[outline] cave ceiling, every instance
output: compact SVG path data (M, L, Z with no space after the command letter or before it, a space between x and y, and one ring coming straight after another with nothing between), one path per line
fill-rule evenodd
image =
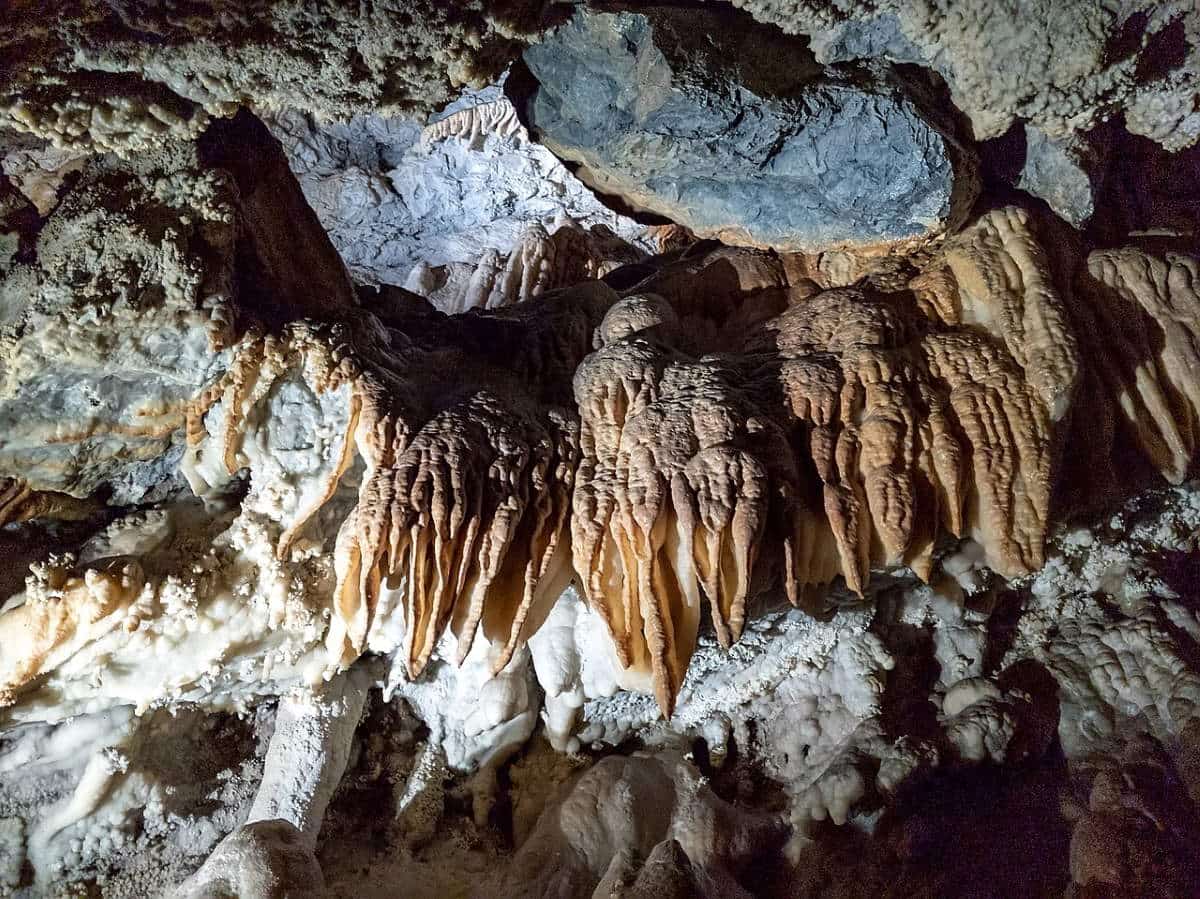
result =
M1200 371L1200 14L1193 0L749 0L696 2L441 0L13 0L0 10L0 636L0 896L204 897L411 896L1200 896Z

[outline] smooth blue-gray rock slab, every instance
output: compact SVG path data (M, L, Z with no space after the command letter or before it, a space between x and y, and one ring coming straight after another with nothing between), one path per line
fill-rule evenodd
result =
M637 210L661 215L701 235L730 243L799 252L917 242L942 233L966 212L978 191L975 155L928 116L917 92L889 68L823 67L814 61L804 42L732 12L641 6L636 11L608 12L579 8L568 22L525 51L524 62L532 76L516 103L532 133L559 157L578 166L576 173L597 192L617 198Z

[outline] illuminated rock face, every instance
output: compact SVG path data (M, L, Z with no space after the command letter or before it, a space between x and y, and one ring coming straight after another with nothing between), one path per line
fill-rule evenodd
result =
M499 84L466 93L429 126L401 117L359 116L348 122L321 122L294 110L267 119L280 140L304 192L354 278L360 283L402 286L431 298L436 306L446 312L501 305L513 297L569 284L590 263L630 259L633 247L609 257L597 257L600 232L611 233L645 251L644 226L604 206L548 149L531 141ZM573 227L552 241L548 237L573 222L593 237L576 240Z
M615 195L632 207L665 216L701 235L736 244L811 252L840 247L917 243L960 221L976 194L973 154L923 112L913 89L898 74L824 70L811 59L806 47L746 18L694 10L650 8L620 13L578 11L572 20L526 51L523 58L537 83L520 107L534 136L559 156L579 166L576 173L601 194Z
M28 15L4 35L0 90L27 131L71 145L50 149L28 134L0 150L0 895L358 895L604 896L914 895L1195 892L1200 738L1199 486L1191 480L1200 446L1200 269L1188 151L1158 167L1159 148L1109 122L1110 159L1030 157L1003 183L930 122L955 118L935 80L918 72L936 34L949 96L970 96L976 139L1015 115L1069 151L1098 103L1096 76L1160 51L1100 104L1125 109L1139 78L1184 98L1189 82L1172 74L1192 48L1170 2L1144 18L1106 18L1077 0L1053 11L1084 29L1061 42L1064 66L1126 27L1112 54L1052 105L1033 96L1044 40L978 4L745 3L760 20L805 23L820 60L874 60L820 68L796 42L721 5L323 4L263 1L249 33L235 5L63 4L56 32L42 34ZM446 80L497 70L528 46L508 85L525 118L550 110L589 154L578 175L622 187L612 209L539 143L499 87L466 93L430 122L382 117L412 103L440 103ZM665 225L629 217L654 164L673 174ZM979 60L1029 51L1029 66L980 85L962 54L981 33ZM271 108L284 149L243 105ZM344 102L352 123L317 121ZM951 210L925 223L929 197Z
M277 559L275 591L298 591L294 679L345 669L368 651L390 654L416 680L449 634L459 664L478 655L497 676L517 658L573 575L608 631L623 687L653 692L666 717L673 711L704 618L727 648L744 633L748 602L773 590L801 606L836 579L865 596L874 572L905 567L931 582L944 538L971 538L988 569L1015 578L1040 568L1070 420L1122 409L1149 461L1178 483L1193 457L1187 408L1160 398L1189 390L1182 376L1196 331L1192 259L1123 253L1093 254L1087 278L1099 281L1090 302L1064 302L1030 213L1006 206L978 218L917 267L867 275L850 288L813 261L727 247L659 264L621 293L593 280L500 308L447 317L403 292L383 295L373 313L347 299L332 322L298 321L269 332L280 305L263 304L260 322L214 360L158 439L187 439L182 471L199 498L218 498L244 470L251 480L240 518L217 545ZM135 566L107 564L51 573L0 621L26 637L27 656L13 652L5 682L9 705L57 680L56 667L100 638L111 655L115 642L177 641L162 583ZM27 490L89 494L141 448L142 434L110 427L82 470L63 482L14 456L5 470ZM1130 301L1139 303L1144 329L1166 327L1162 344L1142 346L1129 331L1128 359L1093 368L1104 402L1076 407L1083 357ZM188 607L211 607L214 624L229 625L223 604L237 589L214 555L211 578L196 580ZM1145 356L1164 381L1139 381L1146 414L1138 414L1121 375ZM42 383L15 382L7 408L21 410ZM255 631L289 606L282 606L238 638L270 643L285 631ZM176 344L208 330L172 316ZM193 689L186 678L140 700L152 703ZM176 302L166 297L137 307L144 321ZM153 393L159 383L147 373L118 381ZM25 492L9 501L12 519L30 517ZM125 357L86 356L93 368L125 364ZM72 222L76 207L67 201L55 215ZM252 562L244 575L262 578L262 562Z
M5 382L0 389L0 456L5 472L39 490L55 490L85 497L104 487L117 505L136 503L169 473L178 456L183 425L191 402L229 363L239 315L286 320L299 312L319 314L353 304L352 285L287 169L281 150L259 122L246 114L215 126L199 144L175 143L128 166L106 157L92 160L38 231L35 249L17 259L0 284L5 339L0 357Z

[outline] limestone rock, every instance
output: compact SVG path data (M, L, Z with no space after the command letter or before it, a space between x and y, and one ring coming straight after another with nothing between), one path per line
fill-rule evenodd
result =
M1024 131L1025 141L1024 161L1014 185L1046 201L1055 212L1074 227L1083 229L1095 214L1104 175L1105 148L1089 142L1083 135L1057 139L1051 138L1035 126L1027 126Z
M350 281L288 171L279 147L253 118L246 114L217 128L198 144L176 144L131 163L95 158L36 233L36 252L17 262L0 283L0 473L18 477L34 490L53 490L84 498L104 485L118 502L136 502L162 477L161 460L180 447L188 405L228 364L240 316L267 320L306 312L316 315L354 303Z
M315 899L323 893L324 881L319 864L296 827L282 819L246 824L225 838L196 874L172 894L173 899L224 899L235 896L241 899Z
M664 216L700 235L738 244L797 251L852 246L913 243L938 234L960 221L976 192L973 155L926 115L914 92L895 73L833 72L814 63L803 44L744 19L702 10L639 7L634 11L615 13L583 10L523 55L535 82L517 104L533 135L562 158L578 165L577 174L602 195L614 195L634 208Z
M6 272L16 263L29 255L39 222L37 212L20 190L4 174L0 173L0 272Z
M316 646L325 644L325 672L346 668L367 651L392 654L414 680L441 651L463 661L479 643L492 673L501 674L544 620L575 568L590 608L603 623L620 686L652 692L668 716L681 690L705 613L723 647L734 645L747 625L749 600L777 586L795 604L820 609L816 589L841 577L850 591L865 595L873 571L904 566L930 580L940 538L971 538L976 559L1008 578L1040 568L1067 422L1094 409L1075 405L1096 334L1122 316L1165 335L1161 343L1131 330L1096 378L1129 421L1142 429L1145 454L1173 480L1183 476L1195 450L1188 409L1161 394L1186 396L1194 329L1194 260L1179 255L1158 260L1132 249L1092 254L1094 308L1064 293L1031 214L1012 206L983 215L915 269L871 257L859 267L831 257L805 261L756 250L697 245L676 258L633 265L624 296L598 281L533 297L510 307L444 317L415 296L381 295L364 308L346 307L331 321L295 320L276 332L252 328L184 411L189 446L182 466L196 495L217 499L247 471L250 490L211 558L196 561L186 604L157 563L144 570L115 549L51 566L0 619L4 633L26 635L23 652L6 660L3 685L15 717L31 714L22 697L75 688L62 661L89 649L115 656L139 645L185 641L178 616L212 610L213 644L236 635L265 653L277 639L292 647L296 666L274 666L283 683L317 665ZM14 519L37 507L73 516L66 502L9 484ZM239 589L262 595L263 610L243 620L221 611ZM1160 350L1152 371L1126 382L1148 348ZM181 663L179 683L153 695L192 688L194 673ZM241 551L245 569L224 560Z
M20 884L22 867L25 861L25 829L23 821L18 818L7 817L0 819L0 867L0 889L15 891Z
M122 3L112 5L70 0L56 5L52 30L23 2L5 7L0 47L8 61L0 88L0 119L8 128L44 137L58 144L126 153L148 149L166 139L195 138L211 118L231 115L244 104L261 113L293 107L328 119L362 113L391 114L427 110L449 99L451 87L495 77L520 47L520 38L539 28L542 5L538 0L492 3L391 2L367 4L307 3L302 0L257 0L249 5L216 0L192 6Z
M236 206L226 180L215 172L204 172L195 160L140 173L95 162L38 233L36 259L16 267L0 283L0 312L6 333L2 351L3 386L0 390L0 468L34 487L87 496L104 483L128 476L137 482L136 468L165 455L183 424L186 405L222 367L224 345L233 333Z
M881 56L899 63L917 63L936 69L948 84L953 102L970 118L976 139L999 137L1019 118L1057 139L1090 130L1112 114L1125 112L1127 127L1175 151L1194 144L1200 135L1197 98L1200 93L1200 27L1192 0L1140 0L1119 4L1095 0L1022 0L1008 5L979 0L738 0L736 4L762 21L778 25L788 33L810 35L816 58L825 63Z
M595 282L487 314L446 318L428 308L390 306L382 323L364 314L329 328L298 321L278 335L251 335L240 345L230 370L197 404L186 465L194 489L201 495L217 492L244 466L268 483L281 476L296 484L285 504L276 504L282 526L275 552L285 558L333 499L349 469L357 481L358 505L343 510L333 557L338 580L327 641L331 666L349 665L371 644L388 651L389 617L404 612L402 661L413 679L425 668L442 633L454 632L461 664L479 631L497 650L492 669L498 673L538 625L570 575L565 533L578 449L575 415L561 405L568 376L590 347L591 332L616 294ZM270 444L273 397L289 381L319 400L319 427L329 435L318 457L294 472L277 470ZM525 350L514 358L512 345Z
M56 148L31 137L12 135L12 140L6 139L0 167L14 184L34 205L40 215L47 216L58 203L58 193L67 177L81 169L87 161L87 155L76 151Z
M559 801L545 810L499 887L499 895L544 897L678 895L710 897L747 895L738 881L755 859L779 847L787 832L779 817L743 812L716 796L689 763L667 752L662 756L611 757L598 763L565 790ZM684 883L698 888L698 892L647 892L653 887L676 890Z
M739 0L735 1L355 0L11 0L0 14L0 118L32 132L0 146L0 895L203 898L304 896L660 897L1200 894L1200 551L1200 265L1195 244L1200 146L1166 157L1198 133L1196 0ZM579 172L623 193L610 210L527 130L532 62L512 73L521 116L498 86L465 95L428 124L394 114L442 104L449 85L493 75L547 23L569 24L545 45L562 103L596 132ZM1045 199L1026 207L995 179L970 211L972 163L928 112L927 95L958 104L978 134L1029 134L1022 189ZM850 211L862 229L788 244L819 215ZM1102 195L1078 139L1113 136ZM713 194L689 206L694 181L729 193L736 224L711 222ZM628 207L650 197L681 224L635 222ZM634 156L663 163L663 182L627 185ZM281 108L282 152L249 110ZM811 34L793 41L763 21Z

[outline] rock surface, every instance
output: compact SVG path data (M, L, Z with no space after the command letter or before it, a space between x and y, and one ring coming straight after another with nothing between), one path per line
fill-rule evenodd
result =
M881 57L904 63L918 63L937 70L946 81L956 106L969 117L976 139L1000 137L1017 119L1026 120L1056 139L1091 130L1107 117L1123 111L1129 131L1149 137L1172 151L1188 147L1200 139L1200 25L1193 0L1134 0L1119 5L1101 0L1022 0L1001 4L986 0L740 0L734 4L790 33L811 35L813 51L822 63Z
M320 866L300 834L291 823L281 820L256 821L243 826L226 837L196 874L172 894L172 899L306 899L318 899L325 891Z
M721 3L378 2L62 0L52 7L15 0L0 15L0 104L33 134L0 140L0 485L0 896L394 898L589 896L594 898L1200 895L1200 482L1200 259L1196 245L1200 148L1166 153L1194 138L1196 25L1187 1L744 0L757 17L808 33L825 68ZM673 128L710 129L712 158L739 159L792 111L808 124L836 94L912 105L888 65L968 115L977 133L1029 134L1024 194L985 165L983 195L944 237L795 253L722 245L674 224L646 227L606 207L527 131L497 86L463 95L426 124L393 113L442 103L448 83L496 73L536 32L573 17L680 22L676 54L605 31L589 61L635 55L616 96L638 113L708 96L713 105ZM1083 175L1100 171L1072 153L1102 130L1112 150L1087 229ZM611 85L587 72L570 81L578 108L610 124ZM264 127L237 107L290 107L274 119L300 187ZM925 163L928 146L902 142L898 172ZM338 253L361 280L412 286L352 287Z
M173 447L177 462L189 403L224 370L240 318L278 319L306 313L321 315L355 303L345 270L286 167L282 152L261 124L245 113L231 121L218 123L199 144L177 143L128 164L108 157L90 161L75 186L36 231L36 245L0 281L0 322L5 338L0 349L0 474L20 478L36 490L55 490L84 498L104 486L118 503L136 503L174 466L162 462Z
M744 18L704 11L639 7L632 12L577 11L571 21L528 49L523 58L535 80L517 106L536 138L577 167L577 174L601 194L613 195L634 208L664 216L702 236L737 244L809 252L839 247L914 243L940 234L961 219L976 193L973 155L924 114L915 96L894 73L836 72L818 67L803 44Z
M347 122L320 123L294 109L267 120L282 143L303 192L358 283L406 286L411 277L424 295L467 272L466 281L478 270L480 282L491 282L486 269L505 269L504 256L526 255L523 248L529 229L553 231L565 216L587 229L600 225L646 250L650 248L641 225L605 207L546 148L531 142L508 100L495 84L480 91L468 91L426 127L418 119L359 116ZM493 293L494 283L478 283L476 292ZM467 284L449 292L465 296Z
M787 829L777 816L742 813L716 796L703 782L698 771L681 758L666 753L659 757L607 758L588 771L546 812L514 860L507 880L501 884L501 895L554 897L657 895L648 891L653 883L662 888L682 880L689 889L669 895L708 897L748 895L736 878L783 842Z
M1025 130L1025 162L1016 181L1016 186L1046 201L1054 211L1074 227L1084 228L1094 215L1104 173L1106 154L1083 138L1054 139L1047 136L1038 128L1029 125Z
M209 0L193 4L94 3L89 0L67 0L55 4L55 28L43 28L44 18L31 13L35 4L22 0L5 8L0 50L7 61L0 84L0 120L10 129L37 135L60 145L125 153L143 151L170 139L196 137L213 117L230 116L243 104L261 113L294 107L327 118L372 113L384 115L431 110L451 98L453 88L494 78L520 49L520 38L539 28L543 5L538 0L468 1L450 4L432 0L354 4L336 2L315 4L299 0L256 0L252 3Z

